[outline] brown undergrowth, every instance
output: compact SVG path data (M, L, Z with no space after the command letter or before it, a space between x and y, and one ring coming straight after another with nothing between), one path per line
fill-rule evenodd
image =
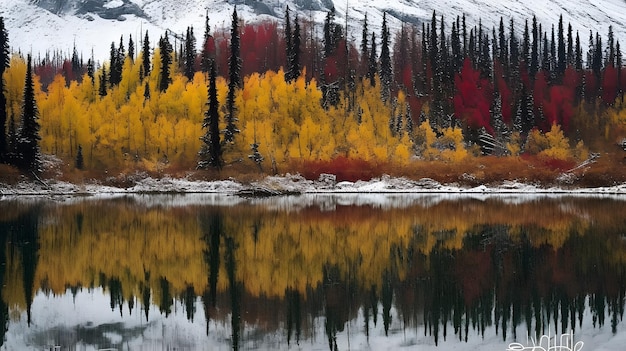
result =
M191 170L171 165L157 171L145 169L141 167L100 170L79 170L69 164L59 164L41 174L42 179L55 179L76 184L93 183L124 188L131 187L138 181L146 177L159 178L166 177L208 181L230 179L246 184L259 180L268 175L299 174L310 180L315 180L325 173L336 175L337 181L347 181L368 180L386 175L416 180L424 178L430 178L444 184L454 184L462 186L492 185L496 186L506 181L515 181L543 186L586 187L612 186L617 184L626 183L626 159L620 151L601 155L590 164L581 166L580 162L551 159L534 155L524 155L517 157L470 157L458 162L431 161L415 160L403 165L390 163L372 162L339 157L329 161L293 161L287 165L272 170L270 166L259 167L243 162L224 165L221 170ZM32 177L9 165L0 165L0 183L11 185Z

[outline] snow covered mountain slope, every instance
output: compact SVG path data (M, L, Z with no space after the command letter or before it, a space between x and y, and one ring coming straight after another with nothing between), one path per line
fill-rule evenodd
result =
M590 30L606 36L612 24L616 39L626 44L626 0L387 0L199 0L0 0L0 13L9 32L10 44L14 51L32 52L35 56L53 50L70 53L74 43L85 58L91 55L92 49L97 60L101 62L107 59L111 42L119 42L121 35L127 43L129 33L135 40L148 30L153 44L167 29L182 34L188 26L194 26L198 37L203 31L205 14L209 13L211 28L229 27L232 10L236 5L240 18L248 22L266 19L282 20L287 4L303 18L311 19L318 23L320 33L326 12L333 5L337 12L336 21L342 24L348 23L351 39L360 42L362 19L367 12L370 30L379 31L383 12L387 12L391 28L399 28L402 21L419 25L424 21L430 21L433 10L439 15L443 14L448 27L456 16L465 14L468 26L477 25L479 18L487 28L497 26L501 16L507 22L512 17L521 36L525 19L531 20L534 13L545 29L558 23L558 18L562 14L566 24L571 23L574 30L580 32L581 43L586 46Z

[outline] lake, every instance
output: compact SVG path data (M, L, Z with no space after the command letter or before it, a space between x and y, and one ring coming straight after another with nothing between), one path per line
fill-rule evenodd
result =
M505 350L517 342L525 347L541 341L563 345L562 336L571 338L568 349L575 350L574 343L584 342L583 350L621 350L626 343L624 308L626 300L626 196L529 195L379 194L309 195L257 198L210 194L36 198L0 198L0 317L6 327L0 327L2 350L233 350L372 350L391 349L450 350L456 349Z

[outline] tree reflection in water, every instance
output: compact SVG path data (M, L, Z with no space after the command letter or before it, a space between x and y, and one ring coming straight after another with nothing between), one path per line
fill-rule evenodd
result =
M4 342L9 325L17 323L22 310L31 325L31 305L36 294L56 295L85 293L101 287L110 297L110 309L119 310L120 318L132 318L133 313L142 313L146 324L158 317L149 315L152 304L157 306L162 317L170 318L180 304L189 322L206 324L206 336L216 332L210 329L211 320L230 325L229 345L234 349L266 343L269 335L276 335L289 346L316 337L317 326L321 325L330 350L338 349L337 335L364 335L368 342L380 319L386 337L417 327L437 345L453 336L462 342L493 329L504 341L580 330L585 316L591 316L593 328L603 328L608 321L614 334L623 318L626 287L626 243L624 239L626 202L607 199L559 198L510 204L497 198L480 201L464 198L425 204L419 201L401 207L379 208L368 205L336 205L333 212L316 205L284 210L246 203L234 207L194 205L154 205L132 198L102 201L79 201L63 204L41 201L0 203L0 276L3 286L0 304L1 338ZM355 327L353 322L361 317L364 324Z

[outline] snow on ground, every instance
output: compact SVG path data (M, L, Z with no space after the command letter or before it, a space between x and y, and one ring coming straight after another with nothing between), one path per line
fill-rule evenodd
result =
M432 179L426 178L415 180L385 176L367 181L358 181L354 182L344 181L337 182L335 176L323 173L318 180L308 180L300 175L287 174L280 176L268 176L261 180L246 184L233 180L201 181L166 177L157 179L148 177L138 180L133 187L123 188L103 185L96 182L77 184L54 180L38 182L24 181L12 186L0 183L0 200L26 195L37 197L72 195L95 195L99 196L121 194L182 194L187 193L208 194L239 195L243 197L260 197L278 195L302 194L463 194L475 196L490 195L536 194L549 195L610 196L621 198L626 194L626 184L604 187L590 188L546 187L514 181L505 181L497 185L481 185L474 187L466 187L455 184L442 184Z

